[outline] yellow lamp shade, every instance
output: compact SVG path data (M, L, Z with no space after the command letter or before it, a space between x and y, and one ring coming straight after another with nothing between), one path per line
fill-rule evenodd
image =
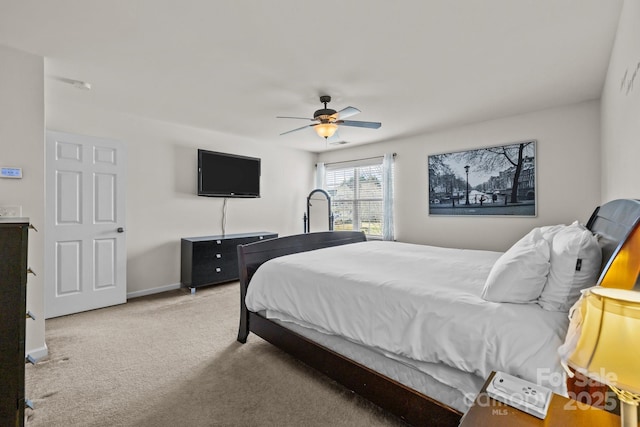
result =
M319 136L326 138L333 136L336 131L338 126L336 124L332 123L321 123L314 126L314 128Z
M640 292L618 289L597 287L592 289L583 300L581 309L583 318L580 337L573 353L569 357L567 361L570 366L588 377L611 386L636 394L640 394Z

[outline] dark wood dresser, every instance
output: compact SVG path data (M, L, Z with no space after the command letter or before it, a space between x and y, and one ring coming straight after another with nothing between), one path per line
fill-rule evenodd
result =
M278 233L264 232L259 232L221 235L185 238L181 238L181 281L182 285L193 289L202 286L221 283L239 279L237 252L237 246L254 242L278 237Z
M0 218L0 426L24 426L25 394L24 386L25 366L25 333L26 311L27 253L29 220L24 218Z

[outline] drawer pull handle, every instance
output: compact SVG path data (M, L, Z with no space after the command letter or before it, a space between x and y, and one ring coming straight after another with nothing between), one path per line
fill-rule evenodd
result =
M34 274L32 275L36 276L36 273L30 268L32 267L28 267L27 270L27 274Z
M36 318L34 314L30 311L27 311L26 314L26 318L30 318L34 320L36 320Z

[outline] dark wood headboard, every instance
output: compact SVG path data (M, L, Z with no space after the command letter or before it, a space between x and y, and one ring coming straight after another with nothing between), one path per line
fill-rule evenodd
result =
M640 200L628 199L617 199L609 202L597 208L592 215L587 224L587 228L599 236L599 242L602 249L602 264L601 273L597 284L608 287L640 290L639 272L640 268Z

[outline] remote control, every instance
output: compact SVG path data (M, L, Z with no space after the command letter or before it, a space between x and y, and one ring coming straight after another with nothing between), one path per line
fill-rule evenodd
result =
M546 415L550 401L553 393L547 388L502 372L496 372L493 379L488 385L486 389L488 395L494 399L507 404L537 417L543 419Z
M515 381L508 377L495 375L493 382L493 386L506 394L534 405L541 408L544 406L546 396L542 390L540 393L535 385L527 385L523 384L523 380L519 381Z

